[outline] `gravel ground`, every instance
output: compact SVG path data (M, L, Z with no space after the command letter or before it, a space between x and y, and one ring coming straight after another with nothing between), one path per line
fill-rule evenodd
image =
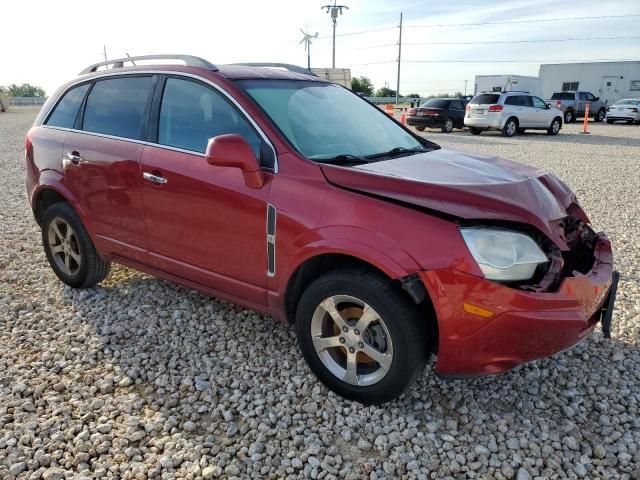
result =
M569 125L555 139L533 132L509 140L498 135L425 132L428 137L448 147L493 154L533 164L554 171L576 191L597 228L607 231L614 242L617 266L622 274L611 340L605 340L599 331L573 350L496 377L457 381L436 379L429 365L415 386L402 399L381 407L366 407L339 398L318 383L303 362L291 328L256 313L118 266L100 287L82 291L63 286L48 267L24 193L23 138L36 113L31 108L0 114L0 219L0 478L300 478L480 478L484 479L587 478L640 479L640 256L640 172L640 127L590 124L591 136L578 135L579 125Z

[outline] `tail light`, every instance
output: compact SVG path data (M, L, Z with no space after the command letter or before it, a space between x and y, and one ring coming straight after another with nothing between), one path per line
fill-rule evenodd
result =
M488 112L500 112L503 110L503 106L501 105L492 105L488 107Z
M466 111L469 112L471 111L471 107L468 103L465 108Z
M25 160L30 160L32 153L32 143L28 135L27 134L25 141Z
M408 115L411 116L415 116L417 111L415 108L409 108L408 111Z
M638 108L631 108L631 112L636 113L638 113L639 109L638 111Z
M556 103L556 108L560 108L562 105L562 104L560 100L557 100Z

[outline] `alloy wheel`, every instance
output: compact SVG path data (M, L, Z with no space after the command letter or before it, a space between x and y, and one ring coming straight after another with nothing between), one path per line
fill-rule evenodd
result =
M79 270L81 266L81 255L77 238L75 233L69 224L63 219L58 217L51 221L48 230L48 242L52 257L57 266L65 275L74 276Z
M507 132L508 136L513 136L516 132L517 128L516 124L512 119L507 125Z
M393 343L385 322L373 308L361 300L347 295L336 295L325 299L315 309L310 326L313 344L318 357L324 365L334 376L351 385L362 386L372 385L383 379L391 367L393 356Z
M554 120L554 121L552 125L552 130L554 134L557 134L559 132L560 128L560 123L558 120Z

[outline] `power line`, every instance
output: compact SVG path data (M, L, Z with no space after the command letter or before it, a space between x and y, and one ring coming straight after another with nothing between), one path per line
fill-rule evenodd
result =
M484 60L440 60L436 59L432 60L403 60L403 63L542 63L580 63L603 62L630 61L638 61L638 59L620 58L606 58L594 59L570 59L560 60L556 59L546 60L525 60L521 59L507 60L496 60L492 59ZM351 66L363 66L383 64L396 63L398 60L388 60L386 61L381 61L355 64L351 64Z
M582 41L605 40L637 39L640 39L640 36L624 36L620 37L591 37L575 38L553 39L520 40L498 41L484 41L462 42L420 42L404 43L403 45L409 46L428 45L465 45L488 44L509 44L532 43L562 42L569 41Z
M540 23L541 22L572 21L595 20L608 19L623 18L640 17L640 14L630 14L626 15L593 16L577 17L572 17L554 18L540 19L522 20L504 21L473 23L443 24L417 25L407 25L406 28L433 28L446 27L469 26L499 25L506 24Z
M447 27L470 26L498 25L507 24L539 23L544 22L571 21L598 20L605 19L628 18L633 18L640 17L640 14L631 14L627 15L590 16L580 17L569 17L557 18L537 19L525 20L503 21L490 22L470 23L444 24L410 25L405 25L404 28L434 28ZM398 27L392 26L357 31L338 34L335 36L346 36L359 35L388 30L394 30ZM319 39L330 38L332 36L320 36Z

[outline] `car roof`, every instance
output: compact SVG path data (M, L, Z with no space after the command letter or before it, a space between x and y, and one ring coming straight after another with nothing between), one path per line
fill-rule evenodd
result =
M288 70L284 67L270 66L236 65L238 64L227 64L225 65L217 65L218 69L217 73L229 79L235 80L238 79L271 79L294 80L304 80L322 82L328 83L329 81L323 78L310 74L306 74Z

